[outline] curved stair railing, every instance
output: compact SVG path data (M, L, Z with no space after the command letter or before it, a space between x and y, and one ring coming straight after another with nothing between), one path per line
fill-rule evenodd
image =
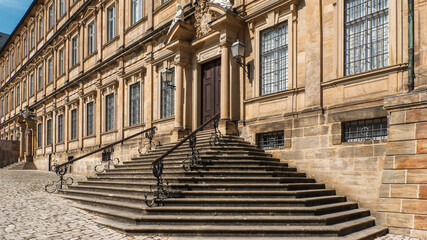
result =
M54 159L51 169L54 172L59 176L59 180L53 182L45 185L45 192L53 193L60 189L63 189L64 186L72 185L74 181L72 177L65 178L64 176L68 171L70 165L82 159L102 151L102 155L101 164L95 165L94 170L95 172L100 173L105 171L105 169L109 169L111 165L117 165L121 161L117 158L113 158L111 157L114 150L114 146L120 143L122 143L128 140L136 137L145 133L145 137L149 138L149 146L151 149L152 140L155 134L157 127L151 127L127 137L120 140L114 142L96 150L73 159L73 157L69 158L70 160L64 163L59 164Z
M152 163L151 167L153 174L157 181L155 185L150 186L150 191L144 194L144 200L148 207L152 207L155 203L162 199L169 198L170 196L168 181L162 178L163 169L164 165L163 163L163 159L173 152L184 143L188 140L191 150L190 154L187 154L187 158L183 160L182 164L185 171L193 170L196 165L200 165L201 163L199 152L196 148L197 141L196 134L213 121L215 131L211 133L209 140L210 145L216 145L223 141L223 136L218 128L219 118L219 113L218 113L212 117L205 122L195 130L185 137L171 148L155 160Z

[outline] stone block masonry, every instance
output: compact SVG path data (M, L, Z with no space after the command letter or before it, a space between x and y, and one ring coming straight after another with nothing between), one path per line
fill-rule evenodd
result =
M0 168L2 168L16 162L18 162L20 146L19 148L19 141L4 140L0 140Z

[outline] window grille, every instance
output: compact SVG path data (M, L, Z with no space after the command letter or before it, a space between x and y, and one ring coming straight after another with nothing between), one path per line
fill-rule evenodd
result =
M283 148L284 146L284 132L282 131L274 131L276 132L262 133L258 134L257 138L258 142L258 146L263 149Z
M108 41L112 40L115 36L115 6L113 6L109 8L107 12L108 14L108 37L107 41Z
M43 38L44 34L43 31L43 16L41 16L39 20L39 40Z
M72 66L74 66L78 64L78 38L77 36L72 39Z
M48 10L49 16L49 29L53 28L54 24L54 8L53 4L51 4Z
M16 88L16 105L19 105L20 103L20 88L18 85Z
M379 118L363 120L352 121L343 123L343 142L354 142L370 140L378 140L387 138L387 117L382 117L384 118Z
M77 139L77 109L73 109L71 112L71 140Z
M90 54L94 53L95 49L95 26L94 22L91 22L88 26L88 54Z
M40 122L37 127L37 147L40 147L38 148L42 147L42 125Z
M22 87L23 85L22 94L22 98L23 102L26 101L27 97L27 84L26 80L23 80L23 82Z
M140 83L137 83L130 86L130 94L129 92L130 98L130 102L129 100L130 106L130 115L129 113L130 119L130 125L140 124Z
M95 103L91 102L86 105L87 125L86 123L86 135L89 136L93 135L93 129L94 119L93 115L94 109L94 104Z
M172 80L169 84L165 81L161 80L161 87L162 85L161 94L161 118L165 118L169 117L174 116L174 107L175 93L175 89L174 89L168 85L174 85L174 69L172 69Z
M59 74L60 76L64 74L64 50L62 49L60 50L59 51Z
M389 46L388 48L389 38L388 0L345 0L345 74L349 75L383 67L388 65L389 59Z
M106 112L105 110L106 118L105 131L110 131L114 129L114 94L111 94L106 96L106 107L105 105Z
M288 79L288 26L286 22L269 29L262 31L260 35L261 37L261 59L260 94L263 95L282 91L287 89Z
M30 97L34 95L34 73L30 75Z
M38 78L38 91L42 90L43 88L43 69L41 65L38 70L39 75Z
M46 141L47 145L51 145L52 141L52 123L50 118L48 121L47 119L46 125L47 131L46 135L47 135L46 137Z
M58 142L61 143L63 142L63 116L62 114L58 116L58 127L57 125L58 133Z
M132 0L132 24L134 24L140 20L141 18L142 11L142 7L141 0Z
M53 58L51 58L53 57L49 58L48 63L48 82L49 84L53 82Z

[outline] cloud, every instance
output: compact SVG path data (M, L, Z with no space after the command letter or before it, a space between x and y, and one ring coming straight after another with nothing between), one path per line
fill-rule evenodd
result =
M30 0L31 1L15 0L0 0L0 7L4 9L3 10L9 9L10 10L15 10L22 11L27 9L28 7L28 2L33 2Z

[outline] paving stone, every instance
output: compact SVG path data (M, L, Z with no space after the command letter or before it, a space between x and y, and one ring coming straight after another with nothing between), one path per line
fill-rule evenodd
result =
M44 191L44 185L58 179L53 172L29 170L24 171L20 170L15 171L0 169L0 239L14 240L21 239L31 239L38 240L42 239L65 240L98 240L102 239L115 240L147 239L166 240L169 238L150 235L127 235L105 227L94 222L95 216L79 209L72 207L72 202L61 198L54 194L49 194ZM83 180L81 176L75 176L75 182L78 179Z

